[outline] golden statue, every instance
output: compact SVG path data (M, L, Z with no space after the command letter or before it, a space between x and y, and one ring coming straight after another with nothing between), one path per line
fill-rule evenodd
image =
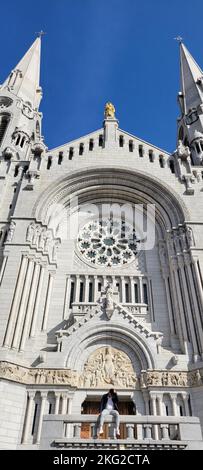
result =
M115 118L115 109L114 105L110 102L107 102L105 106L105 113L104 111L105 118L112 117L110 118Z

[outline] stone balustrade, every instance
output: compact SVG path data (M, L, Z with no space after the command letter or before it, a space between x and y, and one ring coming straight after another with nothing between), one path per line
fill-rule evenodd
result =
M104 439L98 438L97 434L98 422L98 415L72 415L45 415L43 420L42 431L40 446L41 449L58 448L97 448L101 447L112 448L116 447L119 448L142 448L144 447L150 449L151 447L160 448L186 448L190 449L197 448L203 448L199 418L193 417L187 417L165 416L167 417L155 416L121 415L120 420L121 425L124 425L126 438L118 439L114 439L114 422L112 417L108 416L105 421L108 425L108 436ZM83 423L89 426L91 436L83 438L81 434L81 427Z

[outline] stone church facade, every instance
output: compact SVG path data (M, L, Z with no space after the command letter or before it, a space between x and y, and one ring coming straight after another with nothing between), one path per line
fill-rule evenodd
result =
M120 129L114 106L108 102L105 107L103 126L90 134L49 151L44 142L41 129L42 114L39 110L42 93L39 83L41 38L39 36L0 88L0 396L0 445L2 449L77 448L107 447L116 446L143 448L203 448L201 429L203 422L203 143L203 73L184 45L180 43L181 77L181 90L178 96L180 111L178 126L177 150L171 154ZM111 418L107 419L104 435L97 439L95 428L101 395L111 387L117 388L120 403L121 439L113 439Z

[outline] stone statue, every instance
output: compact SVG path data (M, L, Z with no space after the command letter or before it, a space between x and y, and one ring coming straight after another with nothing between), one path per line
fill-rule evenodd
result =
M28 226L26 239L27 241L32 243L34 232L35 227L35 223L34 222L30 222L32 223Z
M190 247L195 245L194 240L193 232L191 227L187 227L187 231L186 234L188 246Z
M115 370L114 366L114 362L112 354L110 348L106 348L106 352L104 362L103 368L105 375L105 379L106 377L107 381L112 379L114 375Z
M104 111L105 118L112 117L110 118L115 118L115 109L114 105L110 102L107 102L105 106L105 113Z
M111 284L110 283L107 287L106 292L106 308L110 309L113 308L113 289Z
M15 223L14 221L11 221L8 232L6 241L9 242L11 242L13 238L14 233L16 224Z
M190 152L189 147L184 145L180 139L178 142L177 150L176 151L177 157L184 161L190 156Z

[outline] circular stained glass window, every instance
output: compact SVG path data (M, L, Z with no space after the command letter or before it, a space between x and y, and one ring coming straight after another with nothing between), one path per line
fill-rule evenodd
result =
M85 224L83 228L80 230L77 241L79 250L83 257L91 263L98 266L114 267L124 265L132 262L137 254L140 241L133 226L125 221L105 218L107 219L97 220Z

